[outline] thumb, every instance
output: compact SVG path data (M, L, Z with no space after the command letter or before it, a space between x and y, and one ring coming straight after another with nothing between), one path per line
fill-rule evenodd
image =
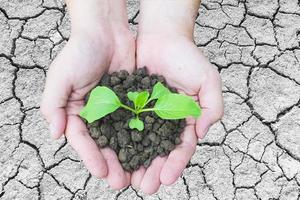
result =
M44 117L49 124L49 129L51 134L54 139L60 138L63 134L65 130L66 126L66 109L65 109L71 90L71 86L67 83L66 79L65 79L60 76L60 72L57 74L55 68L50 69L48 74L44 91L41 104L41 111Z
M223 116L223 108L224 110L223 102L221 80L220 76L217 70L214 69L209 73L204 85L201 86L201 89L199 93L199 98L200 104L202 108L202 112L201 116L196 122L196 132L198 137L200 138L204 138L210 127L212 125L217 121Z

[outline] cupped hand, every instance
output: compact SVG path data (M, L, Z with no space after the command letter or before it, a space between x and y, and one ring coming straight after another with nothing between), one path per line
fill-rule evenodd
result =
M184 36L171 36L169 35L163 36L157 35L149 35L139 36L137 43L137 67L147 66L149 72L162 75L166 78L167 82L170 86L174 87L180 92L191 96L198 101L202 109L202 114L197 120L188 118L186 127L181 137L182 143L175 148L167 157L158 157L152 163L149 168L145 169L142 167L137 171L132 174L131 182L134 187L139 188L146 193L151 194L156 192L159 188L161 184L169 185L173 183L179 178L195 151L198 138L203 138L207 132L210 126L221 118L223 114L223 101L221 89L221 82L219 73L209 62L203 54L189 38Z
M119 29L118 34L114 34L114 30L111 27L102 25L103 31L97 35L97 31L86 32L78 34L72 34L64 48L52 63L49 69L45 88L41 105L41 110L44 116L50 125L50 131L53 137L57 139L64 134L71 145L77 152L91 174L97 177L106 179L113 189L120 189L130 184L130 174L124 172L115 153L111 150L107 148L99 150L93 139L91 138L84 122L79 118L78 114L84 104L84 97L99 81L104 73L124 69L131 72L135 66L135 42L128 29Z

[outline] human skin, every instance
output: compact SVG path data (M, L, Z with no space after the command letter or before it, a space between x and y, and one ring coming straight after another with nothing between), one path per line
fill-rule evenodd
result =
M160 74L165 77L169 85L178 89L178 91L191 96L198 101L202 109L202 116L198 119L188 119L186 127L181 137L182 143L166 157L157 157L147 169L142 167L137 171L132 174L131 181L133 187L141 189L144 193L151 194L155 193L159 188L161 184L168 185L172 184L179 178L195 151L198 138L203 138L209 129L209 127L221 118L223 114L223 101L221 89L221 81L220 76L216 68L212 66L202 53L193 42L193 35L195 18L200 4L200 0L141 0L140 15L137 44L137 67L147 66L150 73Z
M50 125L49 128L53 138L58 139L64 134L71 146L75 149L87 168L93 176L105 179L113 189L120 189L130 185L130 174L124 171L121 166L116 155L112 150L107 148L99 150L93 139L91 138L85 125L78 115L81 108L83 107L85 95L98 83L102 75L106 72L118 71L124 69L130 72L135 68L135 41L129 30L125 5L125 0L101 0L100 4L98 0L88 0L84 1L74 0L66 0L71 20L71 34L69 40L64 48L52 63L48 71L46 83L41 104L41 110L44 116Z

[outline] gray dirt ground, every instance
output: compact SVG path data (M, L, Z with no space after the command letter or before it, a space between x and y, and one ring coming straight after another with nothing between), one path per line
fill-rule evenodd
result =
M247 200L258 199L272 199L289 200L300 199L300 46L300 3L296 0L203 0L196 24L196 43L219 69L223 80L223 91L225 102L225 115L221 122L214 125L205 139L198 144L196 152L182 177L171 187L162 187L156 195L146 196L130 187L122 191L112 191L105 183L90 176L74 152L63 139L55 143L50 139L46 125L39 112L39 101L45 79L45 73L49 64L66 42L69 35L70 24L65 5L56 0L0 0L0 153L0 199L7 199L109 199L181 200L188 199L194 200L227 199ZM138 0L129 0L128 7L132 31L137 29Z

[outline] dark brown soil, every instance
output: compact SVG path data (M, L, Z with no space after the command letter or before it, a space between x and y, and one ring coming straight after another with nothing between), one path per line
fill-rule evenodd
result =
M175 147L175 146L181 142L180 135L186 125L184 120L162 120L153 112L145 112L140 115L140 119L145 123L145 129L140 132L135 129L133 130L128 127L129 120L133 118L134 114L124 109L121 108L113 113L91 124L87 125L90 131L91 136L96 142L100 148L108 146L114 150L118 156L120 162L125 170L130 172L138 169L141 165L148 167L153 159L158 156L167 156ZM163 77L156 75L148 75L146 68L141 68L130 74L126 71L115 72L111 74L105 74L98 85L110 87L119 97L123 104L133 107L133 103L127 98L127 93L131 91L147 91L151 94L153 86L159 81L168 87ZM155 101L146 106L151 107L154 105ZM175 91L174 89L169 87L170 91Z

